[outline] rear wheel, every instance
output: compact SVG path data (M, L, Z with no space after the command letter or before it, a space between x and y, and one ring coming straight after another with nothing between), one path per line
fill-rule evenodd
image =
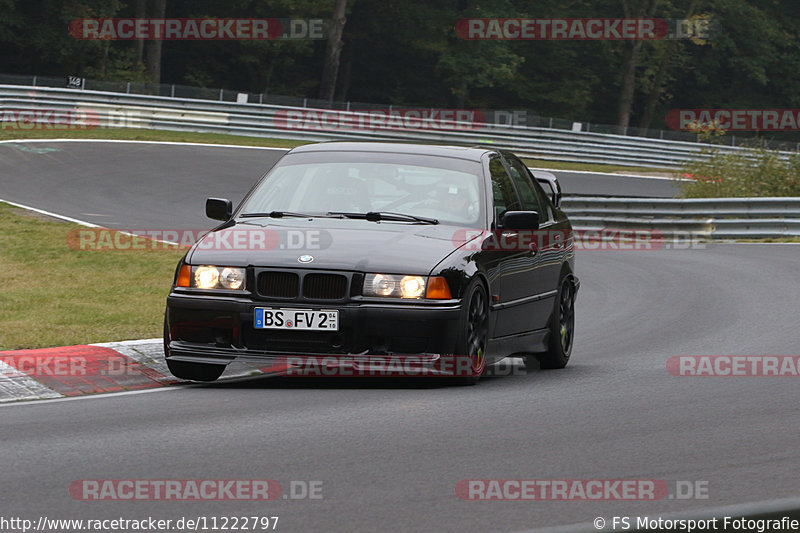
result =
M186 380L206 382L214 381L221 376L225 369L225 365L186 362L170 360L169 344L170 340L167 320L165 315L164 326L164 353L169 371L177 378Z
M542 369L558 369L563 368L567 365L572 351L575 327L574 328L575 313L574 309L575 295L575 287L569 276L565 275L561 279L550 322L549 347L547 354L538 354L537 358Z
M455 384L466 385L474 385L484 373L486 368L486 361L485 354L488 341L489 308L486 290L479 280L474 280L467 288L463 301L459 325L459 334L455 354L455 371L457 375L454 379Z

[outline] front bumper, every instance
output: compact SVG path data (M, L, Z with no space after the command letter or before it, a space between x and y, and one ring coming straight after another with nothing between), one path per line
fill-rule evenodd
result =
M235 361L274 363L288 356L312 356L334 358L346 365L364 365L356 356L374 355L408 356L423 364L435 364L441 354L452 354L455 347L461 307L459 301L435 302L349 302L326 303L264 301L228 296L212 296L173 292L167 297L167 327L165 343L167 359L178 361L226 364ZM339 332L255 329L253 312L256 307L285 307L309 309L335 309L339 311Z

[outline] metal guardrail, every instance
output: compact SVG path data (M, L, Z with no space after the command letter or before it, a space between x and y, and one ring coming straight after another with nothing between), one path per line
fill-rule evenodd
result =
M393 104L371 103L352 101L336 101L265 93L250 93L239 90L171 84L154 84L145 82L102 80L70 76L54 76L0 74L0 85L8 85L64 88L132 94L153 95L165 97L235 102L246 102L273 105L351 111L379 110L390 111L399 107ZM697 134L686 131L645 128L596 123L553 117L542 116L530 109L476 109L477 113L490 123L513 124L520 126L611 134L654 139L662 139L695 143L700 141ZM760 139L769 149L800 151L800 142ZM746 135L737 137L733 134L724 138L724 144L732 146L746 146L754 137Z
M662 233L665 237L684 238L689 234L696 238L711 239L756 239L800 237L800 197L679 199L665 198L608 198L567 196L562 199L562 208L568 213L575 228L592 231L616 229L633 230L654 230Z
M0 85L0 109L54 110L84 113L100 127L124 127L184 131L209 132L313 141L342 140L386 140L465 144L487 144L510 149L525 157L571 162L598 163L673 169L686 162L710 157L703 150L711 148L725 152L739 152L744 148L607 134L490 124L476 124L454 121L440 121L437 128L392 127L342 128L325 126L313 127L298 122L294 127L286 127L286 114L316 112L320 116L335 117L353 122L370 118L370 112L336 111L294 107L179 98L70 89ZM785 156L794 152L782 152Z

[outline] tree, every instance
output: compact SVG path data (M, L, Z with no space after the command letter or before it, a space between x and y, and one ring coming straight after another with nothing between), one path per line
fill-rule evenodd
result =
M658 67L647 95L643 113L640 122L640 127L644 129L649 129L652 122L656 106L660 98L664 92L665 81L681 49L686 44L676 39L673 39L659 44L659 54L657 60ZM690 0L689 5L685 12L684 19L690 19L694 14L701 0Z
M147 75L150 81L154 84L159 84L161 81L162 39L148 40L146 50L147 50L146 59ZM166 11L166 0L151 0L151 9L149 14L150 18L164 18Z
M335 92L340 62L340 56L343 44L342 35L346 21L345 15L347 4L347 0L335 0L331 26L322 74L319 93L319 98L332 103Z
M638 65L640 54L645 41L640 39L631 42L628 48L628 54L623 66L622 79L618 104L617 124L621 131L626 130L629 124L633 106L636 83L636 69ZM621 0L625 18L653 18L659 0L636 0L635 4L631 5L631 0Z
M134 5L134 17L137 19L142 19L146 17L146 4L147 4L146 0L135 0ZM139 38L136 42L135 58L138 63L143 63L144 59L144 47L145 41Z

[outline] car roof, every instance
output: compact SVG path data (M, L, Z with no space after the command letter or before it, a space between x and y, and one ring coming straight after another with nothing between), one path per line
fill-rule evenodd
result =
M440 145L382 142L324 142L299 146L293 149L288 153L327 152L368 152L383 153L431 155L479 161L484 154L496 151L489 148Z

